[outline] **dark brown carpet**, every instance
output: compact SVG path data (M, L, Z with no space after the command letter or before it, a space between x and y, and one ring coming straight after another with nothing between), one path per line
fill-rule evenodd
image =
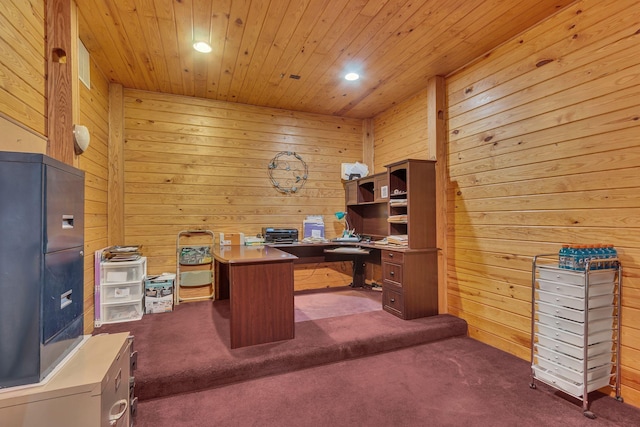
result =
M296 322L361 313L382 310L381 296L382 292L363 289L340 288L338 289L331 289L321 292L300 292L295 295L294 302L294 313Z
M135 427L163 427L244 426L367 427L387 426L418 427L464 426L485 427L540 427L544 426L573 427L637 427L640 423L640 411L609 397L594 394L592 408L598 418L591 420L582 415L581 405L568 401L545 386L533 390L529 388L529 363L466 337L455 337L395 351L253 380L205 391L140 402Z
M445 315L407 321L402 320L382 310L297 322L295 328L295 339L230 350L229 327L229 300L212 302L208 301L182 304L176 307L174 312L146 315L139 321L102 325L93 334L128 331L135 337L134 346L139 355L136 373L136 394L143 400L210 388L260 377L374 354L466 334L466 322L453 316ZM333 292L322 292L317 295L317 301L323 301ZM361 290L362 298L369 299L373 291ZM310 301L305 304L297 302L299 308L315 304ZM344 299L342 305L356 304L349 299Z
M640 410L598 393L591 393L591 409L599 418L591 421L582 415L581 403L542 384L535 390L529 389L530 369L528 362L466 337L466 322L448 314L406 322L378 309L347 315L342 308L332 309L325 301L339 297L339 293L323 292L308 300L296 300L296 309L313 311L324 304L327 312L317 311L316 316L338 316L296 322L296 339L233 350L229 349L229 303L225 301L182 304L172 313L144 316L141 321L102 326L95 333L129 331L134 335L139 361L136 373L136 394L140 397L135 427L238 426L407 426L588 426L640 426ZM364 298L379 298L379 294L360 294ZM356 305L362 308L370 303L359 301Z

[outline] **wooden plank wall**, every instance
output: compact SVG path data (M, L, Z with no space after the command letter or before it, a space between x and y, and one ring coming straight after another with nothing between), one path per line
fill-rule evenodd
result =
M94 318L94 252L107 246L108 215L107 210L108 190L107 186L108 178L108 137L109 83L93 61L90 62L91 90L80 82L79 113L79 123L87 127L91 136L89 148L78 158L78 167L85 172L85 229L84 233L85 245L84 270L84 322L85 334L93 332Z
M344 225L334 217L334 212L344 210L344 188L340 179L341 163L362 161L362 121L358 120L264 108L224 102L126 89L125 94L125 197L125 244L142 244L148 258L148 271L153 274L165 271L176 272L175 255L177 234L184 229L209 229L215 232L243 232L247 236L256 236L265 226L298 228L302 237L302 221L310 214L323 215L327 238L337 237ZM268 165L275 155L284 151L297 152L308 166L308 181L297 193L282 194L273 187L269 178ZM331 271L311 266L301 269L295 285L308 287L310 281L324 287L335 276L343 277L344 264Z
M45 0L33 0L25 1L11 0L0 2L0 113L10 118L41 135L46 135L46 70L45 45Z
M385 165L406 159L428 159L427 134L427 91L423 90L409 99L402 102L378 115L374 119L374 171L369 164L371 174L386 171Z
M637 0L579 1L488 54L485 58L447 78L450 185L448 280L449 312L469 321L469 336L528 360L530 355L531 277L532 255L557 252L563 243L612 243L617 247L624 269L622 324L622 395L627 403L640 406L640 230L637 220L640 214L640 5Z

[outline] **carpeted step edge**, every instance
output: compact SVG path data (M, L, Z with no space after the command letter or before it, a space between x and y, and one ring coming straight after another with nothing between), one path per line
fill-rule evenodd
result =
M262 377L313 367L395 350L467 334L467 323L462 319L449 315L440 315L432 317L408 321L389 319L390 323L397 321L406 322L400 330L393 330L393 325L378 333L353 334L347 341L326 342L322 340L316 344L303 347L294 345L284 351L270 353L266 352L260 357L246 359L239 356L237 363L224 366L214 365L203 367L186 368L177 372L164 374L160 372L152 378L147 378L136 383L136 394L140 400L146 400L218 387ZM322 323L345 321L339 318L331 318L297 324L297 336L304 334L307 327L322 327ZM261 347L266 348L275 344L264 344L245 349L238 349L240 353L259 352ZM359 317L366 318L363 313L350 316L349 324L357 326Z

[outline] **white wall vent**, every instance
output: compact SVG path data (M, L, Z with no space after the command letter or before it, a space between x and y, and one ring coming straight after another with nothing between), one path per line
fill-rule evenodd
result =
M78 39L78 73L80 81L89 89L91 88L90 79L90 56L88 51L80 39Z

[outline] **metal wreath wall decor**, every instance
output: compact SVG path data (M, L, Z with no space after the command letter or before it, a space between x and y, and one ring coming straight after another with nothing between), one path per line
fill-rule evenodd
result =
M276 190L282 193L289 194L299 191L304 185L308 176L308 167L300 155L295 152L288 151L284 151L275 155L268 165L269 176L272 184Z

